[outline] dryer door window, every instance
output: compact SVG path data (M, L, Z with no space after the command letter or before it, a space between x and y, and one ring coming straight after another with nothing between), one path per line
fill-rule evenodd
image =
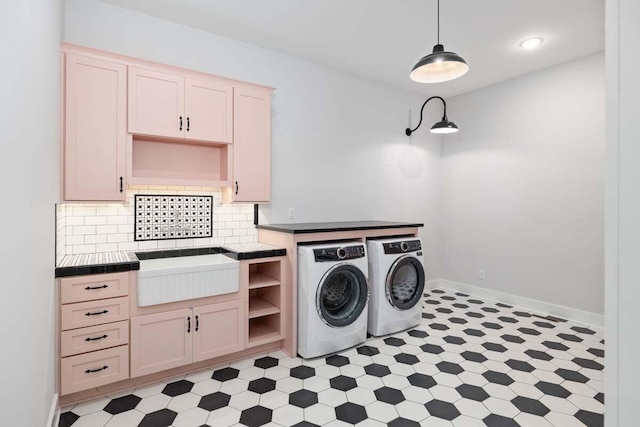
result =
M387 276L386 285L386 292L387 298L391 305L400 310L407 310L412 308L421 301L422 296L425 284L425 272L421 262L417 258L410 256L404 256L397 259L391 267Z
M368 287L366 278L360 269L350 264L339 264L328 271L322 279L317 292L317 309L320 316L324 322L331 326L338 327L346 326L352 323L359 318L365 307L368 299Z

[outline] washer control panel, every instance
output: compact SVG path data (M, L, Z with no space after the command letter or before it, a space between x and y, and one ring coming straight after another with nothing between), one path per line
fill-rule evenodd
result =
M365 256L365 250L364 245L357 245L355 246L334 247L328 248L314 249L315 261L318 262L331 262L361 258Z
M387 254L398 254L410 252L416 252L422 249L420 240L407 240L405 241L400 241L388 243L383 243L384 253Z

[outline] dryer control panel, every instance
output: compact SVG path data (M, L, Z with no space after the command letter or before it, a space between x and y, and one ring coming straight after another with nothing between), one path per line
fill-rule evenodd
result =
M314 249L315 261L318 262L331 262L361 258L365 256L365 250L364 245L358 245L356 246L334 247L328 248Z
M400 241L388 243L383 243L384 253L387 254L399 254L403 253L420 251L422 249L420 240L408 240L406 241Z

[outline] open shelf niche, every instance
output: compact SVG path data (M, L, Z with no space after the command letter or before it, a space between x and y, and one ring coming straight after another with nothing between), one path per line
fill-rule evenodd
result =
M282 339L282 319L281 312L282 304L281 275L281 260L262 262L256 262L249 264L248 285L249 290L248 313L248 346L260 345Z
M217 187L226 187L230 185L230 157L231 147L227 144L205 143L166 138L156 138L137 135L130 135L128 153L129 183L134 184L187 185Z

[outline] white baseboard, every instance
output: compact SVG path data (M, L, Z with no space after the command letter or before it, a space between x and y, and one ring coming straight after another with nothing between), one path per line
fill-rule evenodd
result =
M593 313L573 308L519 296L511 294L453 281L445 279L429 280L425 284L425 289L429 289L442 288L465 293L503 303L541 314L550 315L602 328L604 325L604 315Z
M57 393L53 395L49 414L46 425L45 427L57 427L59 423L60 412L60 408L58 406L58 395Z

